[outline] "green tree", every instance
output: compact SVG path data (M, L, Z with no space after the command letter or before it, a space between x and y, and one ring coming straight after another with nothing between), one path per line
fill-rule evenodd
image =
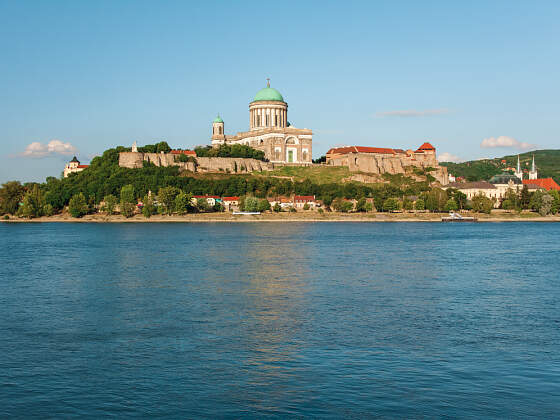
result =
M225 210L225 206L220 202L218 201L217 200L212 208L212 210L215 212L224 212Z
M198 198L196 201L196 206L199 212L208 212L210 209L210 207L206 198Z
M458 205L455 199L454 198L450 198L447 202L445 208L446 211L454 211L458 210Z
M363 197L359 199L356 204L356 211L359 212L366 212L367 210L366 206L368 204L365 197Z
M259 199L258 210L259 212L263 212L271 210L271 207L269 201L266 199L261 199L260 201Z
M481 192L473 197L471 200L472 204L472 210L478 213L483 213L490 214L494 206L494 201L487 197Z
M383 210L389 212L399 210L401 207L401 203L399 199L395 198L389 198L383 202Z
M520 204L522 209L529 209L530 207L531 198L532 194L529 191L527 185L524 185L521 191L520 200Z
M560 210L560 192L556 190L550 190L548 193L553 199L551 210L552 215L553 214L557 214Z
M403 209L406 210L412 210L414 206L414 203L409 198L405 197L403 200Z
M194 210L193 202L193 198L191 194L180 191L175 197L174 202L174 209L178 214L183 215ZM207 205L206 199L200 199L200 197L197 201L197 208L201 211L205 211L208 207L208 203Z
M101 209L101 210L105 212L109 215L111 215L115 213L116 206L117 206L118 202L117 198L114 195L110 194L105 196L103 200L104 204Z
M548 192L541 190L536 190L533 194L530 204L531 209L538 212L541 216L545 216L551 213L554 201L554 199Z
M281 207L278 203L275 203L272 209L273 209L274 212L281 212L282 208Z
M39 217L43 215L44 207L45 203L44 202L43 195L38 185L36 183L25 195L23 199L23 204L20 209L21 213L24 217L30 218Z
M148 195L146 195L142 200L143 205L142 208L142 213L144 217L149 218L157 212L157 208L156 207L153 199Z
M178 188L171 186L166 187L159 188L158 195L158 203L159 201L161 211L166 214L171 215L174 209L175 199L180 192Z
M421 211L425 210L425 203L423 199L422 198L418 198L414 204L414 206L415 210L419 210Z
M89 208L84 194L80 192L72 197L69 202L68 210L72 217L78 218L83 216L87 213Z
M120 203L121 214L123 214L127 218L132 217L134 213L136 204L135 193L134 186L129 184L122 187L121 189L120 198L121 198Z
M244 204L244 211L250 212L254 212L258 211L259 205L259 201L257 198L248 196L250 197L245 197Z
M5 183L4 183L0 189L0 214L16 214L19 208L19 205L22 201L25 194L25 189L19 181L10 181Z
M162 153L160 152L168 153L172 150L166 141L161 141L155 145L156 147L156 153Z

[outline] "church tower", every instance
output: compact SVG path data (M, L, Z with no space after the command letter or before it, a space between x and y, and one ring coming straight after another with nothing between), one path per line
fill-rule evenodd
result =
M518 154L518 159L516 171L515 172L515 176L519 178L521 180L523 180L523 173L521 169L520 161L520 157Z
M529 173L529 178L530 180L534 180L538 179L538 177L537 168L536 168L534 155L533 155L531 171Z
M212 125L212 143L213 145L217 145L225 143L224 124L224 122L220 116L219 115L213 120Z

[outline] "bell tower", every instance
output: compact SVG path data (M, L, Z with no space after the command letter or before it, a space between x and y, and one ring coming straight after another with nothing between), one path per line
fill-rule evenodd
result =
M217 145L225 143L224 124L224 122L220 116L219 115L213 120L212 125L212 143L213 145Z
M529 178L530 180L534 180L538 179L538 175L537 168L536 168L534 155L533 155L531 171L529 173Z

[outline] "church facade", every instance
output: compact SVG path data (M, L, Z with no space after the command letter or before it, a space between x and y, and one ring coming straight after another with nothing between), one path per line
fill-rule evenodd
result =
M235 135L226 135L224 122L220 116L213 120L211 142L213 147L218 147L223 144L233 145L235 144L246 145L264 152L266 157L270 162L279 164L312 165L312 130L296 128L291 125L288 120L288 105L281 94L267 83L267 87L260 90L249 105L249 130L245 132L239 132Z

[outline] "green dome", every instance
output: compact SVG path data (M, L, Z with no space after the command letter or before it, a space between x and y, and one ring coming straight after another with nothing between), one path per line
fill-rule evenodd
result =
M257 92L257 93L254 98L254 101L279 101L284 102L284 100L282 96L276 89L268 87L266 87Z
M223 121L219 115L213 120L213 123L223 123Z

